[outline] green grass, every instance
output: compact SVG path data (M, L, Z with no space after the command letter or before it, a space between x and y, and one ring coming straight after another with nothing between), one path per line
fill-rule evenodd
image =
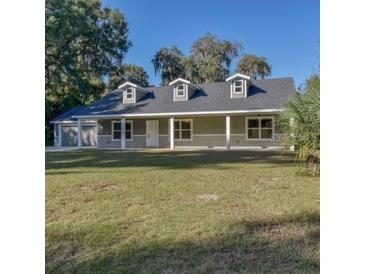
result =
M46 273L319 273L319 177L305 177L295 176L296 165L293 155L278 152L210 151L171 152L165 151L137 152L105 151L46 153ZM198 197L205 194L217 195L218 200L205 200Z

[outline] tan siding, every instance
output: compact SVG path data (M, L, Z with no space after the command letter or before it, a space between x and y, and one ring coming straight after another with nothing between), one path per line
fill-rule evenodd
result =
M244 134L245 132L245 116L239 115L241 116L231 116L231 134Z
M146 120L144 119L134 119L130 121L133 121L133 135L145 135L146 133Z
M193 119L193 133L196 134L225 134L225 117L221 116L220 117L216 116L218 117L194 117L196 118L191 117L190 119Z
M159 120L159 135L167 135L168 133L168 119L166 118L157 119Z

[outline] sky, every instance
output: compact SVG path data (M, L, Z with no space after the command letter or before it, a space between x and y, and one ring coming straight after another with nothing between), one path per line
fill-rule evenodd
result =
M319 71L320 21L320 7L319 0L227 0L186 0L182 1L152 0L102 0L103 5L111 8L118 9L123 13L129 23L129 37L133 45L128 51L124 62L141 66L148 72L150 84L160 85L160 76L155 74L151 60L156 52L163 47L176 45L184 54L188 55L193 42L208 32L215 34L218 38L243 43L243 49L241 54L253 54L265 57L272 66L272 75L268 78L293 77L297 87L305 81L310 75ZM235 58L230 68L232 75L239 59Z

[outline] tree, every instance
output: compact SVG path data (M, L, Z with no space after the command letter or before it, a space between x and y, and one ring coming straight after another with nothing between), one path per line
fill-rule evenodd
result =
M240 59L237 65L236 72L244 74L249 76L253 79L257 79L259 77L262 79L271 75L271 66L267 61L265 57L259 57L255 55L251 54L247 54L249 55L246 55Z
M192 44L191 51L191 55L186 63L185 61L186 74L191 77L190 81L201 83L221 81L228 77L230 65L233 58L237 57L242 46L241 44L225 40L221 40L212 34L208 33L200 38Z
M164 47L157 51L154 57L151 61L153 65L156 74L161 74L161 84L164 85L179 77L184 77L185 73L184 70L183 59L183 55L181 51L175 46L171 46L170 48Z
M53 118L62 112L76 105L89 103L96 99L104 92L105 86L104 80L110 71L121 64L127 51L132 44L128 39L128 28L126 20L120 11L102 7L100 0L46 0L46 8L45 29L46 33L45 46L46 57L45 66L46 109L50 111L46 116L46 130L50 130L49 125L49 119Z
M118 88L118 86L127 81L129 81L138 85L142 87L146 87L149 86L148 79L149 78L147 73L143 68L136 65L126 64L124 64L114 69L109 73L108 90L113 90L117 88Z
M304 90L304 93L295 93L291 99L285 104L285 110L282 114L281 119L281 125L287 134L284 143L288 146L295 146L297 153L297 159L306 162L309 169L316 172L317 170L320 159L320 80L319 76L313 76L307 80Z

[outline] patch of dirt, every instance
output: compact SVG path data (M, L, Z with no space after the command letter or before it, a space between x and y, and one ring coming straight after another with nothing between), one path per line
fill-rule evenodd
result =
M203 195L198 195L197 198L198 201L209 201L211 200L216 201L220 198L216 195L210 194L201 194Z

